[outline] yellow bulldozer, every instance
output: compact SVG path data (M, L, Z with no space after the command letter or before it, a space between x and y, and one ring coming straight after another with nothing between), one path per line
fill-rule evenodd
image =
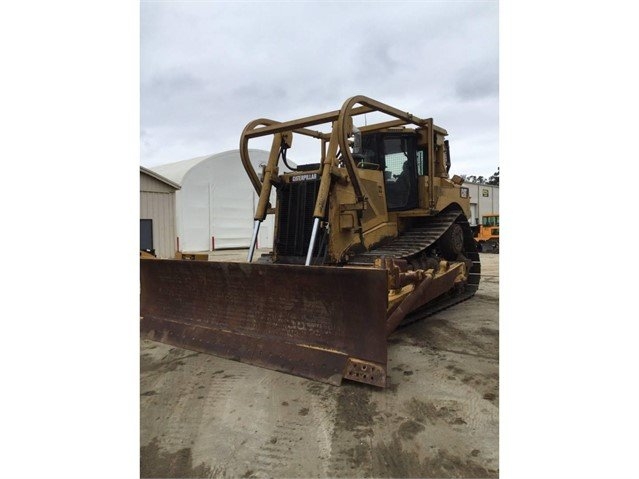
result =
M142 337L337 385L346 378L385 388L387 380L387 337L398 328L474 296L480 277L480 260L468 220L471 205L459 186L464 181L456 175L449 179L450 151L446 130L432 122L364 96L353 96L337 110L284 122L261 118L248 123L240 137L240 156L248 177L259 196L251 244L246 263L146 259L141 262L141 327ZM288 165L287 155L297 134L313 138L319 142L318 162L279 173L280 161ZM256 240L261 224L269 213L276 216L273 252L254 259ZM272 136L271 156L260 175L255 171L249 157L249 140ZM354 119L366 114L384 118L375 124L355 126ZM269 204L272 187L276 190L276 205ZM311 128L326 124L325 132Z

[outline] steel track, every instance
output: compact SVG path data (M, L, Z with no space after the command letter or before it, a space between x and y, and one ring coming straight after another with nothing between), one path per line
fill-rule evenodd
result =
M409 261L420 256L434 246L437 240L455 223L459 224L462 228L464 236L464 256L472 261L468 280L463 289L449 292L430 302L406 316L400 325L402 327L429 316L462 302L472 297L478 289L481 273L481 267L479 257L469 224L465 216L459 208L450 208L433 217L423 218L420 224L381 247L355 256L349 263L355 265L370 265L380 256L392 257Z

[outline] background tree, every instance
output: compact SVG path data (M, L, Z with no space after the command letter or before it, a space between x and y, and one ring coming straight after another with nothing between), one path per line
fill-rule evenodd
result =
M500 186L499 185L499 166L498 169L489 179L487 183L487 184Z
M499 167L497 172L496 172L488 178L486 178L480 175L479 176L475 175L462 174L460 175L464 181L479 184L499 185Z

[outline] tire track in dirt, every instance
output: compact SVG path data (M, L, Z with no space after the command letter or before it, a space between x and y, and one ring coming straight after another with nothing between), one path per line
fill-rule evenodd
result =
M158 345L152 353L143 354L141 388L142 394L154 392L141 399L141 447L149 449L153 441L160 457L176 455L182 450L180 458L184 458L188 448L188 460L205 468L211 464L211 456L207 454L200 454L202 448L197 446L203 443L200 437L203 432L202 425L214 422L227 398L231 395L237 382L243 380L242 370L229 374L219 368L220 364L224 365L226 361L206 355L176 348L171 348L162 356L162 348L168 348L164 345ZM147 410L152 410L155 417L150 419ZM141 467L151 467L142 462Z
M273 429L271 438L259 449L252 465L255 470L255 474L259 477L290 477L295 475L295 470L302 465L296 465L300 458L299 457L298 445L308 433L308 429L307 425L302 423L282 420L277 420Z
M334 414L334 427L331 440L332 444L332 449L327 471L329 477L369 477L371 471L373 426L377 412L375 404L371 401L373 392L369 386L356 383L344 382L338 391Z
M261 436L252 460L253 475L257 477L325 477L330 476L327 467L332 445L333 421L332 412L336 403L329 391L334 390L333 386L302 379L279 375L275 373L273 379L263 385L275 407L268 407L267 414L263 415L259 429L269 434ZM305 388L312 394L299 395L290 391L296 391L279 382L295 384L298 389Z

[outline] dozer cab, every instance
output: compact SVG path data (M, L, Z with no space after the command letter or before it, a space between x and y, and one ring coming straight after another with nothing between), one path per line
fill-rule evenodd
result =
M381 387L386 385L387 337L399 327L471 297L477 289L480 276L479 256L468 221L470 210L469 199L461 196L462 177L449 178L450 150L446 130L426 120L364 96L349 98L339 110L284 122L261 118L248 123L240 137L240 155L248 177L259 196L251 245L246 263L152 260L141 261L141 330L143 337L337 385L345 378ZM314 138L319 142L318 162L281 175L279 169L298 134ZM272 253L254 259L256 240L260 226L268 214L275 214L275 240ZM259 176L249 158L248 141L263 136L272 136L270 158ZM382 113L385 121L365 126L361 114ZM272 187L276 189L276 205L268 204ZM310 128L319 125L330 125L326 132Z

